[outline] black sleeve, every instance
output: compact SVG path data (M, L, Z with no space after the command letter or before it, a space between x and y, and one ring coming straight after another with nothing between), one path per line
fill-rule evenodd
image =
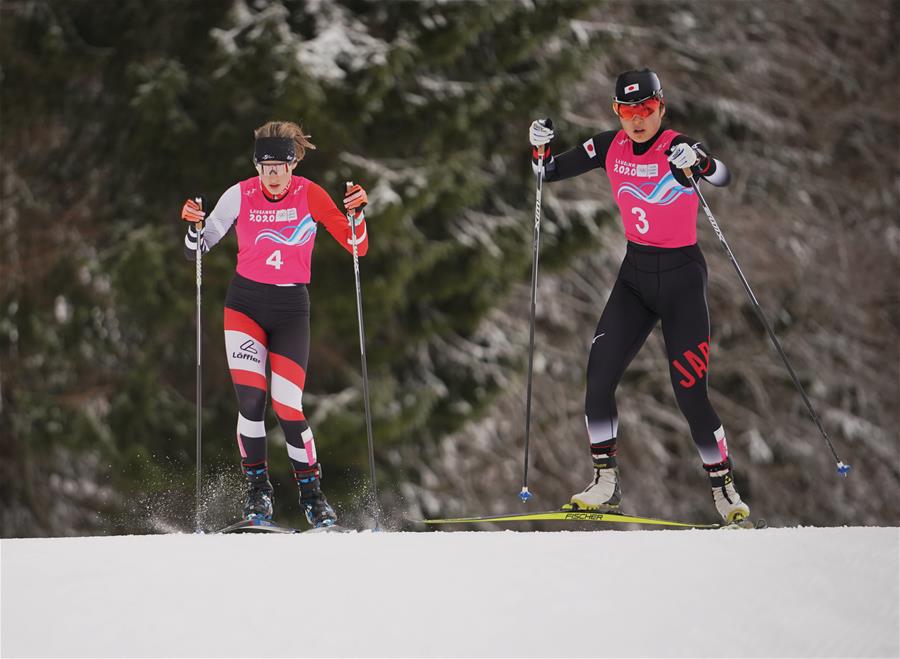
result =
M678 135L672 141L670 147L680 143L686 143L692 146L698 146L706 155L695 165L691 169L695 176L700 176L716 186L726 186L730 181L730 172L722 162L717 160L707 153L699 141L685 135ZM682 171L670 165L670 169L680 185L690 188L690 183Z
M544 181L553 181L571 178L585 173L591 170L599 168L605 169L605 161L608 150L617 131L604 131L597 134L579 146L570 149L557 157L552 157L545 167Z

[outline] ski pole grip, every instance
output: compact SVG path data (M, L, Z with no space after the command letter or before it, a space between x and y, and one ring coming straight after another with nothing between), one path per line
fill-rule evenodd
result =
M354 217L353 211L345 208L346 217L352 222ZM345 181L345 195L354 185L352 181Z
M553 130L553 124L552 119L548 117L543 120L543 125L547 128ZM538 146L538 154L541 159L543 159L545 152L546 148L546 144Z
M681 168L684 175L690 182L693 177L693 171L689 168ZM666 156L670 156L674 150L670 147L664 151Z
M203 198L198 196L194 198L195 204L196 202L202 212L203 209ZM199 233L203 228L203 221L195 222L195 228Z

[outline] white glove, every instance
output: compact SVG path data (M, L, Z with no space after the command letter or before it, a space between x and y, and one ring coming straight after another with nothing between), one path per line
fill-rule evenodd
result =
M676 169L689 169L698 163L700 159L696 149L687 143L682 142L672 148L668 160Z
M552 126L552 122L548 119L536 120L530 125L529 136L530 142L532 146L537 147L543 146L549 143L554 138L554 132Z

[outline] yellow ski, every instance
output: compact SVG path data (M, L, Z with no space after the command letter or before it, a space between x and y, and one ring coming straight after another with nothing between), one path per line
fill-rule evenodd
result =
M723 528L723 524L698 524L644 517L634 516L611 512L577 511L559 510L555 511L504 515L420 520L422 523L435 525L444 524L460 524L502 522L563 521L579 522L629 523L686 528L709 529Z

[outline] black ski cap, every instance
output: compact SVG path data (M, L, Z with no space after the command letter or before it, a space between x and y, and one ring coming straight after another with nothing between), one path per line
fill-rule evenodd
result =
M648 68L639 71L635 70L624 72L617 77L615 88L615 102L625 104L635 104L651 98L664 98L658 76Z

